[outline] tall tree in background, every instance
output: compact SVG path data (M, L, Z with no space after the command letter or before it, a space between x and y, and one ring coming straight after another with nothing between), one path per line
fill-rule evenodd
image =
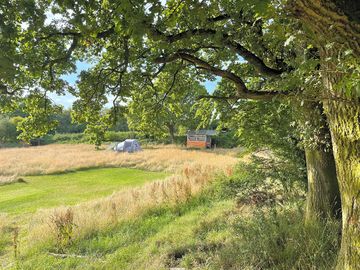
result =
M190 72L180 66L179 68L162 72L152 84L144 87L140 83L132 92L132 99L128 106L127 116L129 127L133 130L139 131L145 134L163 137L168 135L173 144L175 141L175 135L180 127L187 129L196 129L198 125L196 118L196 104L199 96L207 95L205 87L201 85L199 81L195 80ZM142 88L142 91L137 90Z

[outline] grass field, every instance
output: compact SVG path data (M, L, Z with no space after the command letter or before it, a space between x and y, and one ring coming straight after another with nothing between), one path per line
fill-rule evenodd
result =
M19 267L19 261L13 258L14 241L19 241L21 248L20 254L33 254L37 249L40 253L34 257L40 264L30 263L34 268L25 263L22 269L53 269L54 265L46 263L42 265L38 255L43 254L42 248L56 245L62 227L61 222L74 222L74 227L71 231L71 241L79 241L95 233L99 233L119 224L123 224L151 210L166 205L173 207L187 201L206 187L218 173L229 175L237 159L232 152L219 151L215 152L187 150L176 147L156 147L133 154L119 154L106 150L97 151L90 145L50 145L39 147L0 149L0 267L12 269L15 261ZM17 230L21 231L18 237L13 235Z
M78 144L80 145L50 145L37 147L0 149L0 182L5 178L24 175L35 175L57 173L89 168L114 167L129 167L153 171L165 171L174 173L190 164L197 164L211 167L215 170L225 170L234 166L237 160L233 155L236 155L236 151L224 151L218 150L218 152L208 151L199 151L189 150L173 146L162 147L158 147L131 154L118 153L108 150L95 150L92 145Z
M76 238L61 251L55 242L46 242L27 253L22 254L18 260L17 269L36 270L64 269L71 270L93 269L114 270L121 269L136 270L168 270L172 268L180 268L198 270L234 270L243 269L256 270L260 269L283 270L327 270L332 269L338 244L336 238L338 223L331 221L325 224L313 224L303 226L303 212L287 202L285 207L273 208L269 213L269 205L260 206L249 204L238 205L234 197L227 194L227 188L219 186L219 182L214 182L201 192L188 200L174 205L161 204L131 218L121 221L82 237ZM226 185L234 182L229 181Z
M297 177L287 171L283 163L271 168L270 172L264 172L258 162L247 158L234 158L235 151L197 151L171 147L157 147L134 154L117 154L110 151L96 151L89 145L50 145L50 146L19 149L0 149L0 178L5 179L0 186L0 268L19 270L81 269L167 270L175 267L198 270L215 270L260 269L283 270L295 269L308 270L327 270L333 268L339 244L337 240L339 222L335 220L303 225L305 189L302 180L289 181L289 177ZM271 155L257 153L257 157L268 158L264 164L267 169ZM289 183L284 186L278 177ZM245 161L234 167L240 160ZM19 182L22 178L26 183Z
M152 172L134 169L124 168L106 168L102 169L92 169L68 173L36 176L26 176L22 178L25 181L2 186L0 186L0 211L12 214L26 213L33 212L40 208L48 208L63 205L72 205L81 202L109 195L114 192L130 186L137 186L149 181L165 177L167 173L157 172Z
M55 265L60 269L126 269L153 270L168 269L172 267L186 266L186 269L196 269L190 264L191 258L187 258L187 263L181 262L193 252L201 247L205 249L215 247L221 242L231 238L231 231L218 220L224 217L229 217L235 214L228 211L234 206L232 201L217 201L211 202L209 199L203 200L196 199L175 208L169 207L158 207L136 218L119 223L116 227L98 232L89 237L75 241L67 253L76 254L80 257L57 258L43 251L41 256L28 257L21 266L22 269L51 269ZM215 226L211 229L206 229L206 225L217 224L221 226Z

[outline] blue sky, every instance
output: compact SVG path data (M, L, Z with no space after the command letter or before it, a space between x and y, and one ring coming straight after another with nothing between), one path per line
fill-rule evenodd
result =
M67 75L62 76L63 80L64 79L71 84L75 86L76 80L79 78L77 78L81 71L86 70L91 67L91 64L84 62L78 61L77 64L77 69L76 73L74 73ZM62 95L64 96L59 96L53 93L51 95L50 93L50 98L57 104L63 105L65 108L69 108L73 105L72 104L76 99L75 97L70 94ZM210 81L208 80L203 83L209 93L212 93L215 89L217 85L217 83L221 80L217 77L215 81Z

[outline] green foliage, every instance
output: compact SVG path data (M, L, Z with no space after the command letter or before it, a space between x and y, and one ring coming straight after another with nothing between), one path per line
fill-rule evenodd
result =
M341 93L345 93L345 96L349 98L360 98L360 83L359 85L360 77L360 66L357 58L354 54L352 50L340 51L338 57L335 61L337 61L336 70L330 70L326 72L334 72L342 76L341 80L335 86L337 91ZM333 59L328 59L328 62L334 62Z
M235 137L232 141L249 149L255 150L264 148L268 148L275 152L277 155L289 160L294 164L301 164L305 166L304 154L302 149L303 145L300 144L301 139L304 139L304 132L300 134L299 127L299 112L295 110L293 102L280 102L275 100L271 102L267 101L251 101L241 100L232 103L219 101L215 102L218 117L220 121L219 128L224 127L234 131L230 132L228 136L235 133ZM312 131L307 132L309 138L316 137ZM224 86L223 83L217 91L221 92ZM303 127L302 131L306 130Z
M216 75L224 79L220 97L234 97L229 99L249 98L248 94L274 91L291 93L294 99L323 101L323 77L329 72L341 77L338 87L349 96L354 96L359 91L357 83L359 75L356 54L349 49L339 52L339 59L320 59L316 45L309 39L305 29L287 11L286 1L234 0L222 0L204 4L194 0L181 1L175 0L164 2L151 0L135 3L120 1L96 1L89 3L54 0L26 1L16 0L1 5L0 65L0 110L13 110L29 94L41 94L46 101L48 92L62 94L67 91L79 98L75 106L76 121L88 125L86 133L97 146L103 138L107 123L110 128L116 110L125 102L137 103L139 110L131 109L129 115L142 114L138 119L133 119L132 125L144 133L164 137L167 131L175 134L179 125L173 121L187 115L187 124L193 127L193 114L197 109L174 105L181 103L184 93L195 93L199 87L198 81L209 79L214 80ZM25 140L45 134L47 130L52 130L54 125L41 123L40 117L30 117L20 126ZM78 60L91 62L93 66L90 70L82 72L75 90L62 79L64 75L74 71ZM113 110L105 120L99 111L112 100ZM276 70L281 76L269 75L263 68ZM329 70L319 70L320 61L331 66ZM212 114L211 102L203 102L208 109L202 111ZM180 88L166 94L173 82ZM32 107L47 107L37 102L28 106L28 111ZM338 48L330 43L325 49ZM62 23L50 18L61 17ZM200 118L195 121L198 126L202 115L196 114ZM231 71L233 76L220 71ZM186 71L181 71L176 75L178 68ZM158 108L155 103L163 105ZM249 90L238 90L245 87Z
M12 118L10 119L6 117L0 117L0 142L3 143L8 143L17 142L17 138L18 134L16 127L16 122L17 124L18 120L17 118Z
M219 251L210 269L217 269L221 268L230 269L281 269L285 270L290 269L332 269L334 266L339 245L338 238L338 222L331 220L326 221L323 223L315 223L305 226L303 222L303 212L296 209L284 209L276 209L255 211L253 216L248 218L244 217L237 218L233 224L233 232L236 236Z
M162 72L154 82L154 83L145 87L144 91L137 91L142 86L138 84L132 93L132 99L128 106L127 118L130 129L141 132L144 135L149 135L154 137L163 138L169 137L171 140L175 140L175 135L179 128L188 129L193 129L198 125L195 118L196 110L197 97L206 94L205 88L197 81L192 78L190 72L184 68L176 70L170 69Z
M55 129L58 123L56 120L52 119L52 115L62 112L60 106L52 105L50 100L44 97L38 93L34 93L36 94L29 95L24 102L24 111L28 114L18 123L17 128L21 132L18 138L28 142L32 139L39 138L47 134L51 130Z
M83 143L88 142L87 138L86 137L83 133L55 133L57 134L47 136L45 142L47 143L45 144L56 143L71 143L69 144L75 143L73 144L79 143Z
M92 101L92 107L88 106L89 107L84 107L84 101L79 100L78 102L74 103L72 115L75 122L78 123L86 124L86 127L84 133L88 139L90 143L94 144L97 149L99 148L101 144L104 140L106 132L111 125L110 121L111 112L105 112L102 110L102 106L106 101L106 99L100 96L98 101L98 99Z
M73 123L71 116L71 111L69 110L63 110L62 112L55 115L54 117L57 122L58 120L58 125L55 130L58 133L80 133L84 132L85 128L86 127L82 124L77 124Z
M100 121L96 123L87 124L87 126L85 130L85 135L87 136L90 143L95 145L95 146L98 150L104 140L105 138L105 134L108 126L107 125L107 124Z
M122 108L119 112L114 119L115 121L111 127L110 127L109 131L119 131L124 132L129 131L127 120L125 115L126 108ZM115 113L116 115L116 112Z
M228 131L224 132L219 132L219 134L214 136L212 136L212 143L216 145L216 147L227 148L233 148L241 145L239 138L235 133L234 131Z
M249 203L251 203L251 198L255 199L254 203L256 204L256 196L259 195L260 203L263 195L274 202L278 194L281 198L281 200L296 203L305 198L306 168L296 160L290 160L280 156L275 156L269 151L263 151L251 156L251 162L247 163L242 162L238 163L232 176L223 181L219 182L216 186L215 196L220 196L223 198L234 198L240 202L245 199Z

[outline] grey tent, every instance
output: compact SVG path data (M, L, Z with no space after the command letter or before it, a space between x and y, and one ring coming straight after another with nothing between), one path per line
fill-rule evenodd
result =
M126 139L125 141L118 143L117 142L113 148L114 151L121 152L126 152L130 153L140 151L142 150L139 142L135 139Z

